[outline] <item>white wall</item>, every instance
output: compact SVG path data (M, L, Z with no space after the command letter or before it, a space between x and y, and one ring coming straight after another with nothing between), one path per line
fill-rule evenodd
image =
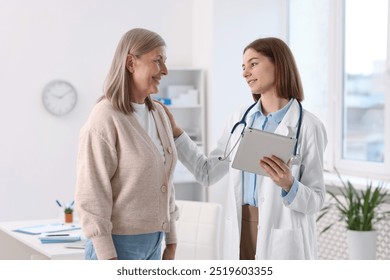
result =
M97 98L102 94L102 84L109 67L116 46L123 33L134 27L144 27L158 32L167 42L168 65L189 66L192 62L192 10L193 0L167 0L163 1L145 0L117 0L113 1L95 0L80 1L76 0L37 0L33 1L19 0L0 0L0 80L1 90L0 117L1 136L0 145L0 221L57 217L58 213L55 202L56 198L64 203L72 201L76 179L76 159L79 131ZM53 79L64 79L72 83L78 91L79 99L75 109L68 115L61 117L55 117L46 112L41 103L41 92L46 83Z

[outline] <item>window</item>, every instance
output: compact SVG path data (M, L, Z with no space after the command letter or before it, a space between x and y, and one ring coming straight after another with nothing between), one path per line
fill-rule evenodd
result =
M389 78L390 72L389 52L389 7L388 0L379 0L375 1L365 0L289 0L289 44L294 52L301 75L306 97L303 106L318 116L324 123L327 128L329 142L326 153L325 166L329 168L336 167L341 171L349 174L390 179L390 173L390 100L389 96L390 92Z
M387 0L368 1L362 0L345 0L344 16L345 20L344 28L345 32L344 43L344 84L343 107L342 159L360 161L384 163L384 143L385 135L384 130L385 94L387 90L386 83L387 33Z

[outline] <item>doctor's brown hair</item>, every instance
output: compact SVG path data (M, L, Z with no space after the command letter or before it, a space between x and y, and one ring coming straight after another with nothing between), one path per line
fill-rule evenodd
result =
M268 57L275 67L275 83L276 91L279 97L289 99L294 98L301 102L304 98L303 89L299 72L293 55L290 49L286 43L280 39L272 37L261 38L254 41L245 47L243 54L249 49L252 49L265 56ZM254 101L259 101L261 94L253 94Z

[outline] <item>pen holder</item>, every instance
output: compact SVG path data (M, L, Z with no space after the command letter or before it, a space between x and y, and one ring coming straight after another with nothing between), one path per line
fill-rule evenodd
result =
M65 223L73 223L73 213L65 213Z

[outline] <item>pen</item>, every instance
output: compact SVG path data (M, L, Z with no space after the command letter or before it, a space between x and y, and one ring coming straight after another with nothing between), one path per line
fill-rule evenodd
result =
M47 234L49 235L45 235L48 236L69 236L69 234Z
M61 203L57 200L56 201L57 205L60 207L62 207Z
M73 200L69 207L71 208L73 206L74 202Z

